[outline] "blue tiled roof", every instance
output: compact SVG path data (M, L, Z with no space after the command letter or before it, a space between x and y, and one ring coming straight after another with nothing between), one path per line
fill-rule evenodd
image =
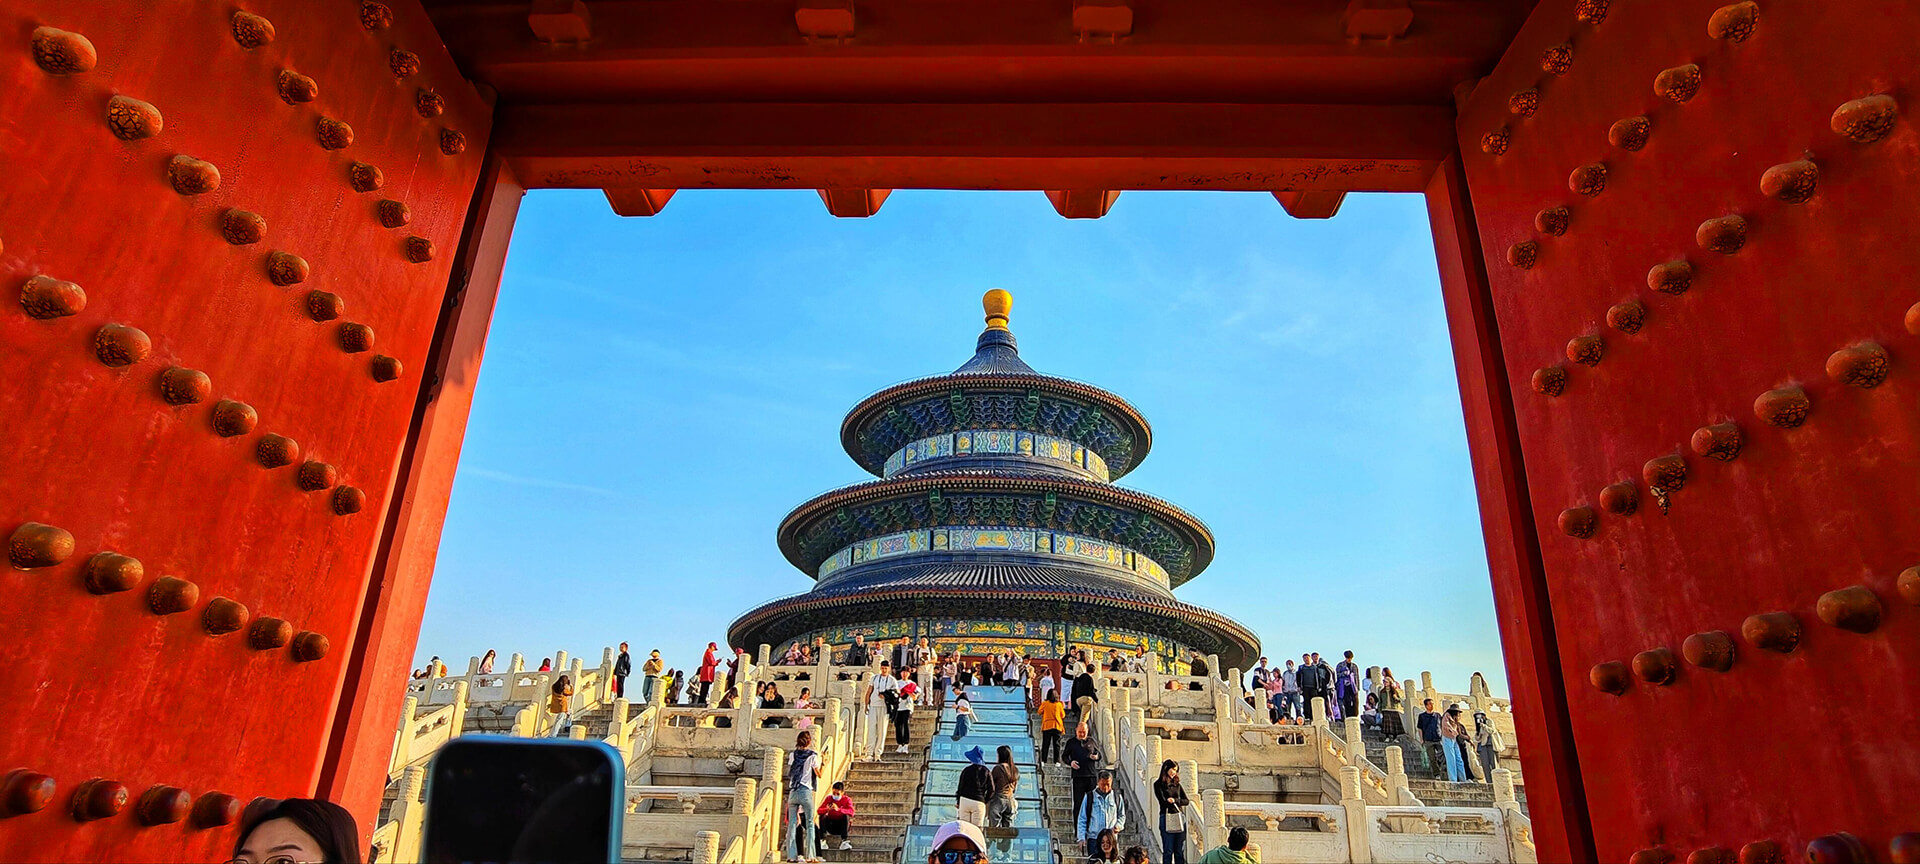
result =
M953 374L984 374L1005 373L1038 374L1019 357L1016 340L1010 331L987 329L978 337L976 353L972 358L955 370Z

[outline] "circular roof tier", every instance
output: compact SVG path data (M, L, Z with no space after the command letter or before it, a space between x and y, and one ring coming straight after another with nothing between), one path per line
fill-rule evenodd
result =
M1124 628L1163 636L1204 653L1218 654L1223 668L1246 668L1259 654L1259 640L1246 626L1211 610L1143 593L1123 579L1092 575L1077 568L1024 564L958 563L927 564L890 569L882 585L868 581L819 587L815 591L771 601L741 616L729 627L729 643L752 652L759 644L780 645L795 637L824 628L910 617L957 618L1015 618L1034 621L1056 621Z
M848 413L840 430L844 449L865 471L882 476L889 455L916 440L956 431L975 429L1014 429L1072 440L1097 451L1116 479L1136 467L1151 449L1152 430L1143 416L1123 398L1092 385L1036 372L1019 357L1016 340L1006 326L1010 297L990 291L985 301L988 326L978 339L975 355L952 373L921 378L890 386L865 398Z
M962 469L926 471L853 485L825 493L797 507L781 523L777 537L782 552L795 567L817 577L821 564L848 544L905 530L951 527L1037 528L1081 535L1132 549L1165 567L1170 587L1177 587L1208 567L1215 551L1213 535L1203 522L1172 503L1132 490L1088 480Z

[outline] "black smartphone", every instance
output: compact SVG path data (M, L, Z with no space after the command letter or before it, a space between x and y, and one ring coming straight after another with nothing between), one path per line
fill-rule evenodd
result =
M458 738L445 744L431 760L426 787L423 858L432 864L606 864L620 860L625 788L624 767L616 750L603 743L562 739L528 739L479 735Z

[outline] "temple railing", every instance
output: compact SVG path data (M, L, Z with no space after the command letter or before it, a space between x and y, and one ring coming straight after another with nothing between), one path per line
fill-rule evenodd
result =
M1536 864L1530 824L1514 800L1511 773L1496 771L1494 808L1423 807L1407 793L1398 748L1388 748L1388 758L1399 803L1372 804L1360 766L1339 766L1340 794L1337 805L1228 802L1220 789L1210 789L1194 794L1200 767L1196 762L1178 760L1183 784L1189 789L1189 804L1183 813L1189 828L1186 836L1188 860L1198 860L1202 850L1225 844L1228 826L1256 820L1266 828L1250 832L1263 860L1345 862L1352 864L1407 861L1488 862L1492 864ZM1149 732L1154 727L1142 708L1126 707L1114 724L1115 774L1135 810L1153 820L1148 828L1157 829L1159 805L1152 792L1167 741ZM1338 741L1322 727L1298 727L1313 738ZM1118 693L1116 710L1131 700Z

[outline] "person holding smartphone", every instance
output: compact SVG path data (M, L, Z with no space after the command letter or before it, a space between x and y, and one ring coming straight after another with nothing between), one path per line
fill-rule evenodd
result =
M795 748L789 759L787 774L788 795L787 800L787 826L785 842L785 859L790 862L802 860L812 862L819 861L815 801L815 792L822 768L818 754L812 748L813 730L800 730L796 735ZM796 858L796 835L800 835L800 843L805 853L804 858Z

